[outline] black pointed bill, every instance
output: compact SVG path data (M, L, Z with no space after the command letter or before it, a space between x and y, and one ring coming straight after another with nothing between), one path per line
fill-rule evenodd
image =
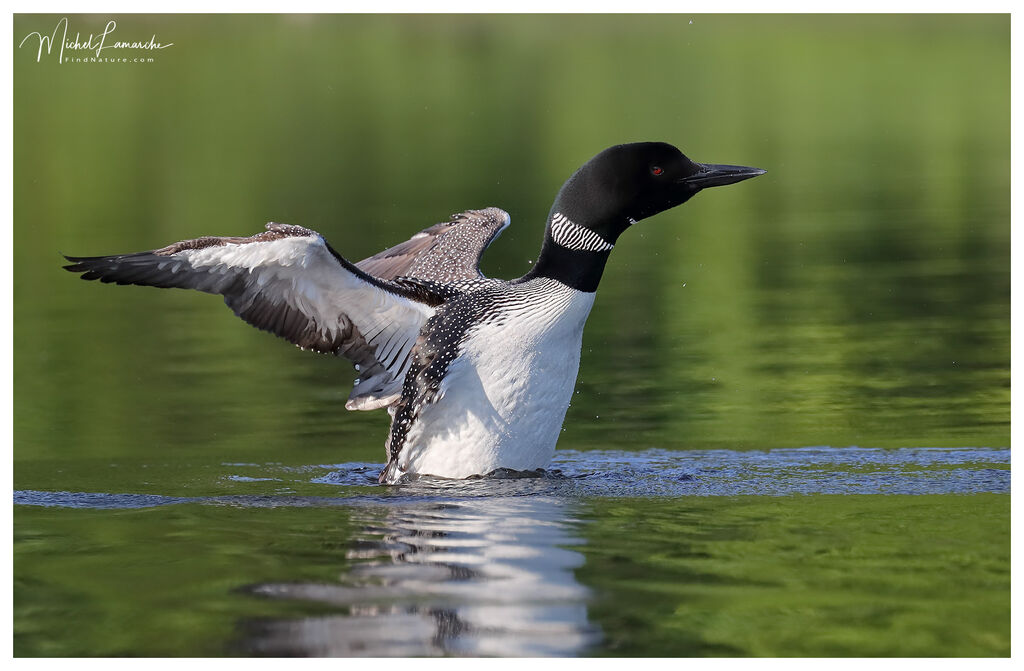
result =
M732 165L708 164L696 163L701 170L693 175L683 178L680 182L703 188L732 184L764 174L766 171L758 168Z

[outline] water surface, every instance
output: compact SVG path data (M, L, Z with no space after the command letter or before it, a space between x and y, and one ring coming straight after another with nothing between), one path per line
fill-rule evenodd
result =
M57 491L16 491L18 599L21 614L63 604L47 618L20 620L42 626L66 609L98 623L131 612L134 624L114 641L66 637L46 648L48 632L21 625L16 631L21 651L31 654L210 654L391 656L640 654L644 655L1005 654L1009 636L999 614L1008 608L1008 533L1009 450L919 449L882 450L810 448L759 452L708 451L574 452L559 454L554 470L540 477L459 481L425 478L392 488L375 485L376 465L348 464L287 467L279 464L225 463L208 473L210 489L245 486L258 492L203 496ZM166 599L207 615L179 621L159 640L148 640L144 632L169 627L159 604ZM749 627L720 633L715 627L742 613ZM800 633L809 618L827 623L808 638ZM70 548L74 561L53 557L58 547ZM57 585L47 576L60 564L64 573ZM916 634L908 641L895 634L906 627ZM946 584L955 571L958 587Z

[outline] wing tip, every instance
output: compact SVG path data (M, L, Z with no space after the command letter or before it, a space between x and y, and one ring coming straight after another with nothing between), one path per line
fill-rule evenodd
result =
M61 266L64 270L74 273L81 273L81 279L90 280L99 279L101 276L97 271L94 265L96 261L102 260L106 257L79 257L60 254L64 259L70 263Z
M501 208L494 206L487 206L487 207L476 209L470 209L450 215L450 219L449 223L456 223L461 220L473 217L482 217L490 220L496 223L502 223L507 226L511 219L510 214Z

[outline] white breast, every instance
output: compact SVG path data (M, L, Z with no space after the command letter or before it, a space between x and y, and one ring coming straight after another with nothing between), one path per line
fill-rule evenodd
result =
M578 373L583 328L596 294L577 291L555 280L539 279L512 286L492 315L470 330L441 385L438 399L421 411L418 421L410 431L398 464L400 471L457 478L486 473L498 468L529 470L546 467L552 457Z

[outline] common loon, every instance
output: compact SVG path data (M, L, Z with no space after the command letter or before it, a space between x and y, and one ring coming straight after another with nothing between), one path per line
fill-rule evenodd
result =
M467 211L417 233L409 240L355 264L343 258L317 232L297 226L269 223L266 231L249 237L203 237L140 253L97 257L68 257L67 270L108 283L187 288L223 295L227 305L242 319L304 348L351 359L360 375L345 406L350 410L388 409L392 419L380 483L391 484L416 473L459 479L503 469L527 471L545 468L552 457L578 373L583 330L604 266L620 234L638 221L686 202L704 188L735 183L766 172L753 167L694 163L671 144L646 142L611 146L585 163L561 188L549 213L541 254L527 275L511 281L485 278L478 268L482 252L509 225L509 214L495 207Z

